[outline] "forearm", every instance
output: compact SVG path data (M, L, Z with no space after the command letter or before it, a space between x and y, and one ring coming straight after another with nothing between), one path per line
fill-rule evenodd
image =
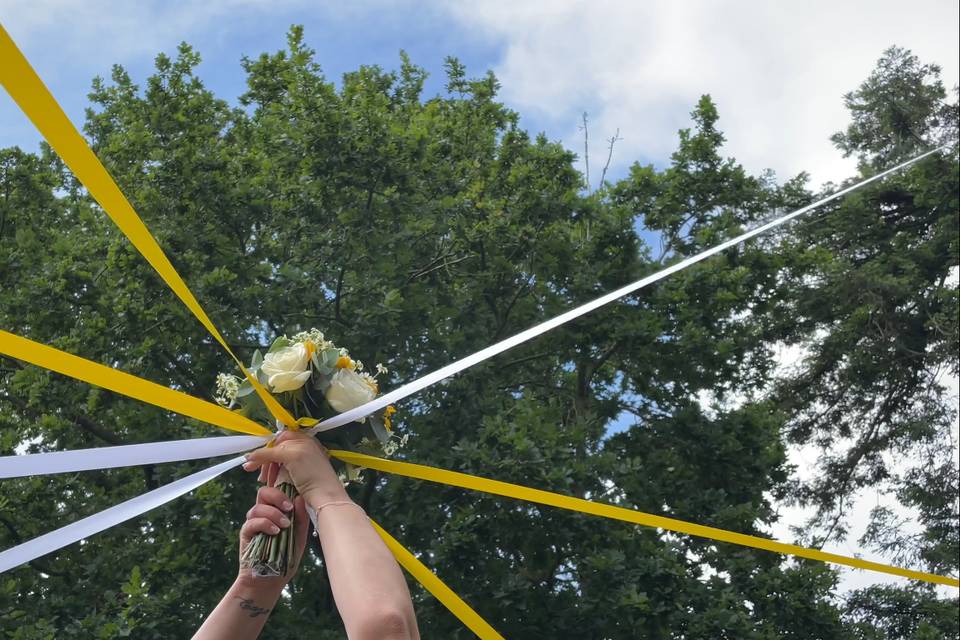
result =
M238 579L231 587L194 636L194 640L252 640L258 637L278 599L281 591L276 585L267 584L257 585L256 579L244 580Z
M358 639L373 638L410 639L419 637L410 595L399 565L371 525L364 512L354 505L327 506L318 513L317 526L334 596L349 637Z

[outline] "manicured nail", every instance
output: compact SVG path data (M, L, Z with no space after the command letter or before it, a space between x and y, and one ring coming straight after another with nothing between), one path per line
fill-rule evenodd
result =
M276 525L272 525L270 529L272 534L278 534L280 530Z
M288 518L281 516L280 520L280 524L285 528L290 526L290 522Z
M285 511L289 511L293 509L293 505L292 503L288 501L284 501L282 505L282 506Z

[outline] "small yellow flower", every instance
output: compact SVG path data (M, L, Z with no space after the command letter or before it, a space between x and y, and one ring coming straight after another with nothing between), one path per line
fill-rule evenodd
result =
M335 367L339 369L348 369L353 370L355 366L353 360L347 356L342 356L336 361Z
M392 423L391 416L397 412L396 408L392 405L388 405L384 411L384 417L383 415L384 424L388 432L392 432Z
M307 350L308 358L313 356L312 355L317 352L317 347L315 343L311 340L308 339L303 342Z

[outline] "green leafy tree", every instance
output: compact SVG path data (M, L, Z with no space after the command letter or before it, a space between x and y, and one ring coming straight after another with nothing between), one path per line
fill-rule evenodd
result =
M815 247L809 270L801 273L791 298L790 323L809 352L796 374L785 381L778 393L782 404L793 416L786 431L791 442L822 446L821 474L796 494L802 502L819 507L817 522L823 525L825 538L845 535L845 509L860 488L885 488L917 512L926 532L918 539L892 538L897 518L890 509L876 509L879 520L868 532L866 541L893 550L899 562L921 562L934 572L958 571L958 473L951 427L956 417L943 386L946 379L960 372L958 352L958 208L960 200L956 151L929 160L847 197L815 222L798 227L795 235L800 244ZM948 103L936 66L922 64L909 52L894 48L885 52L871 78L845 99L855 117L849 128L833 138L844 153L858 156L863 176L957 137L957 103Z
M364 66L330 83L295 27L286 50L243 61L249 85L237 108L215 98L193 73L200 57L184 44L174 59L161 55L142 89L118 66L109 82L95 80L85 134L230 343L245 357L278 335L316 326L366 361L388 364L387 389L724 239L770 212L810 200L801 177L778 187L771 175L752 176L723 156L717 109L707 96L700 101L667 169L635 166L622 182L588 196L569 150L519 128L517 115L498 102L495 77L471 78L457 60L447 60L444 95L423 96L424 71L402 56L397 72ZM795 417L816 404L820 395L769 395L774 340L808 340L823 325L806 311L794 326L785 320L819 294L804 278L834 260L834 237L819 238L821 251L785 235L726 253L417 395L401 405L397 428L412 436L402 455L416 461L764 536L777 517L772 501L791 495L784 433L799 433ZM733 547L367 471L356 500L507 637L857 638L892 625L879 599L843 607L835 601L837 574L831 567ZM0 153L0 327L200 396L211 397L216 373L233 366L47 148L35 155L11 148ZM12 571L0 583L0 624L10 638L189 637L236 572L236 532L255 491L253 479L236 472L150 514ZM0 361L0 444L4 452L54 450L208 435L211 429L3 357ZM0 543L10 546L204 466L195 462L3 482ZM316 544L267 628L266 638L343 636ZM412 586L423 637L464 638L471 636L434 598ZM910 195L950 190L943 176L924 164L924 182L903 184ZM648 248L637 235L638 223L663 235L663 247ZM949 523L931 534L938 543L950 535ZM839 353L852 358L859 346L847 342Z

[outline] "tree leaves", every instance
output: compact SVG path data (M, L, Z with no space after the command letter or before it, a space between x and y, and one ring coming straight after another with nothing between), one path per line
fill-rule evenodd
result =
M286 50L243 60L249 86L237 110L215 97L194 74L199 55L185 44L139 88L121 67L94 84L86 128L92 144L229 341L244 359L284 345L276 338L315 326L366 362L386 362L391 373L378 379L385 390L725 238L771 210L809 202L802 175L780 187L723 157L717 108L707 96L698 103L668 167L636 166L619 185L584 196L572 152L518 127L518 115L497 101L493 75L472 79L459 61L447 60L447 94L423 98L424 71L402 56L399 72L363 66L335 85L324 77L296 27ZM742 530L763 533L776 518L771 499L789 495L784 436L827 443L858 434L863 411L889 399L891 419L863 452L873 470L880 453L933 443L942 415L919 394L932 363L956 369L956 288L942 280L956 256L956 158L928 163L836 207L808 226L732 251L419 394L400 407L394 430L412 436L402 454L415 461ZM835 602L836 572L828 567L689 539L425 483L370 474L355 492L363 506L507 637L866 637L885 623ZM49 152L34 154L0 150L0 326L201 396L212 396L216 373L233 368ZM227 474L214 486L12 573L0 592L0 623L15 638L116 636L177 638L194 630L236 573L236 531L255 494L253 478ZM52 450L209 435L208 427L0 358L0 447ZM8 546L200 468L198 463L5 482L0 544ZM336 637L340 629L320 560L310 555L266 635ZM897 488L930 525L924 560L944 566L955 535L933 465L930 475L905 475ZM769 397L773 342L810 343L809 365ZM413 587L423 637L466 638L469 633L432 599ZM240 394L242 412L270 419L256 393ZM357 429L346 443L387 433L376 420ZM639 224L662 234L663 246L646 247L636 232ZM338 352L313 354L315 367L333 372ZM835 398L838 406L822 420L806 420ZM838 478L829 460L820 498Z

